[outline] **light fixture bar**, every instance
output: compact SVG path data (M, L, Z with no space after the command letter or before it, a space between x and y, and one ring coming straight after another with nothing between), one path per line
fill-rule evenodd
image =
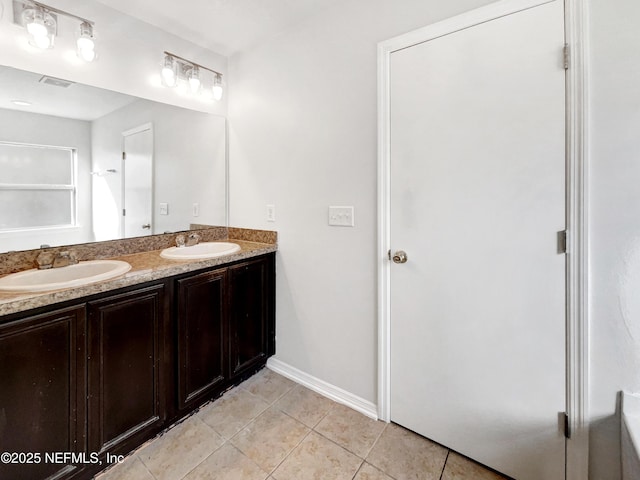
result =
M87 19L70 13L45 4L40 3L36 1L29 0L22 2L26 6L36 6L41 8L46 11L73 18L79 21L89 23L92 27L96 24L92 21Z
M180 61L181 63L193 66L198 67L201 69L203 69L222 77L222 73L219 72L209 68L197 63L174 54L167 51L164 51L165 56L169 56L174 58L175 59Z

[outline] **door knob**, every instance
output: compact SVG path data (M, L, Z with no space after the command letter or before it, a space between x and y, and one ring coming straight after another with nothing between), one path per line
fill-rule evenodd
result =
M145 224L141 226L144 229L149 229L151 228L151 224L147 223L149 224Z
M400 250L395 252L392 258L393 262L399 264L406 263L408 258L406 252Z

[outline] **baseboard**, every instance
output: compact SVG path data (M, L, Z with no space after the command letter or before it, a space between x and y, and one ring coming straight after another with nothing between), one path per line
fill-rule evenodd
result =
M271 370L328 398L355 410L373 419L378 420L377 407L375 404L333 385L306 373L286 363L272 357L267 360L267 367Z

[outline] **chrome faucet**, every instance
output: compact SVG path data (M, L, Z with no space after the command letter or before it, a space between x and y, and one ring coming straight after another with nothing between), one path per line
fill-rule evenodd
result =
M199 243L200 239L200 235L196 234L198 233L193 232L188 235L186 241L186 246L193 246Z
M57 268L75 264L77 264L78 260L75 251L62 251L55 254L52 252L43 251L36 257L36 265L38 269L44 269Z
M186 237L182 234L177 235L175 240L177 248L188 247L193 246L199 243L200 237L197 233L193 232L194 233L189 233Z
M58 253L55 257L53 261L53 268L57 268L72 265L78 263L77 254L73 251L63 251Z

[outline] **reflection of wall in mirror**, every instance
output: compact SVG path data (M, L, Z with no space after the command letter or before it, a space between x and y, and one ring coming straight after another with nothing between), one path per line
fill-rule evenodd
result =
M78 164L78 190L77 194L78 210L78 224L76 228L16 231L18 232L0 232L0 251L19 250L27 248L35 248L42 244L63 244L88 242L93 240L90 203L91 197L91 185L89 172L91 167L91 122L5 109L0 109L0 140L10 142L70 147L77 148Z
M139 100L92 122L93 171L121 170L122 132L146 123L152 123L154 132L154 175L153 234L187 229L190 223L224 225L226 220L225 187L226 176L225 145L225 118L144 100ZM96 240L105 240L119 237L122 190L121 174L94 177L94 217L101 220L96 223ZM159 203L168 203L168 215L159 215ZM199 204L199 216L193 217L193 203Z

